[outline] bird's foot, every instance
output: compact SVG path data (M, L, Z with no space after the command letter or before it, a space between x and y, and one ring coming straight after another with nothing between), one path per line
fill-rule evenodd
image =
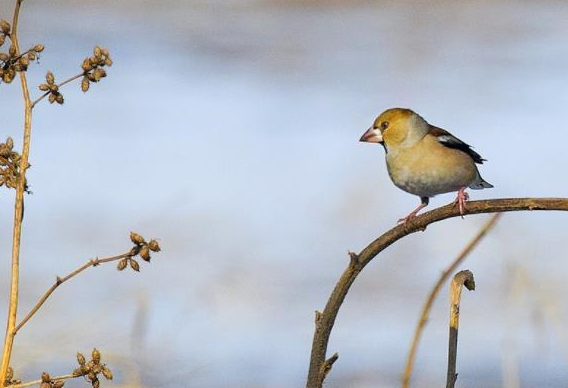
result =
M418 212L423 208L427 206L428 204L428 197L427 199L426 197L422 199L422 203L408 215L405 217L398 220L397 223L399 225L407 223L410 220L416 217Z
M464 190L466 190L466 187L462 187L458 192L456 199L455 198L454 204L457 204L459 208L460 214L461 217L464 218L465 211L467 210L466 203L469 198L469 197L468 193Z

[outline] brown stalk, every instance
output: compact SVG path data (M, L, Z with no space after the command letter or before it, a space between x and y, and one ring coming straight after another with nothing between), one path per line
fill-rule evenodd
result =
M457 377L456 369L457 353L458 330L459 326L460 302L462 289L464 285L468 290L473 291L475 288L474 278L472 272L468 270L464 270L457 273L452 280L450 290L450 312L449 335L448 362L447 377L446 388L454 388Z
M449 266L444 271L432 289L422 309L421 315L416 327L404 372L402 380L402 388L408 388L410 385L410 380L419 342L423 331L429 318L429 314L432 306L443 285L450 276L473 250L487 233L491 230L503 213L496 213L488 220L470 242L466 246Z
M32 114L31 102L25 72L19 72L24 102L24 119L23 144L20 165L20 175L16 189L15 205L13 227L11 278L11 282L8 313L4 343L0 368L0 382L4 382L10 361L15 333L15 327L17 316L18 299L19 289L19 266L20 246L23 215L23 206L26 180L25 176L28 165L30 146ZM16 49L16 54L20 54L20 49L18 41L18 25L20 8L23 0L16 0L12 24L12 30L9 38Z
M23 388L35 385L39 385L43 382L42 378L37 380L31 381L23 383L15 384L6 386L5 388ZM51 378L51 381L65 380L68 379L80 377L82 376L76 376L72 374L68 374L66 375L56 376Z
M427 212L404 224L394 227L371 243L357 255L355 261L352 256L350 263L341 276L331 294L324 310L319 317L313 339L307 383L306 388L321 388L323 381L322 366L325 362L328 343L337 315L351 286L364 267L376 256L385 249L400 239L412 233L425 230L430 224L454 217L460 216L458 208L450 204ZM495 199L467 202L467 214L493 213L513 211L540 210L551 210L568 211L568 198L510 198L506 199Z
M14 335L19 331L40 308L51 295L60 285L74 277L88 268L97 266L100 264L115 261L134 256L133 250L119 255L102 258L92 259L62 278L58 276L55 282L38 301L34 307L30 311L14 329L13 331Z

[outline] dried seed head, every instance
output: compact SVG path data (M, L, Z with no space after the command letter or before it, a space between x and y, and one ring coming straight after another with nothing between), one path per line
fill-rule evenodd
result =
M106 58L105 61L105 65L110 67L111 66L113 65L113 61L109 58Z
M14 149L13 148L13 139L10 137L8 137L5 143L6 147L10 150Z
M48 98L49 103L52 104L55 102L56 98L54 94L50 94Z
M7 370L6 375L6 379L7 381L11 381L13 377L13 369L12 367L8 367Z
M58 104L62 105L64 102L64 98L62 94L58 93L56 96L56 99L55 99Z
M125 259L120 260L117 266L117 269L120 271L124 270L126 267L128 263L128 259L127 258L123 258Z
M49 373L45 372L43 372L41 376L41 377L42 382L46 382L49 383L51 381L51 377L50 377Z
M102 373L104 377L108 380L112 380L113 379L113 375L111 371L108 367L104 366L102 368Z
M94 364L98 364L99 363L101 359L101 355L99 350L95 348L94 348L92 352L92 362L93 360Z
M36 45L31 49L37 53L39 53L43 51L44 49L44 45L40 44L38 44Z
M106 72L104 69L100 68L96 68L93 72L93 76L95 81L96 82L100 81L102 78L106 77Z
M43 382L40 384L40 388L51 388L51 384L48 382Z
M5 35L1 34L0 35L0 46L2 46L5 42Z
M92 380L92 388L99 388L100 386L100 382L99 380L95 378L96 379Z
M84 374L81 367L80 368L76 368L73 372L73 375L77 377L80 376L82 376Z
M87 92L89 90L90 82L88 78L83 76L81 84L81 89L83 92Z
M92 68L89 58L86 58L83 62L81 66L84 71L86 72L91 70Z
M78 352L77 353L76 357L79 365L85 365L86 361L86 360L83 354Z
M29 58L25 56L19 59L19 63L22 65L27 67L29 64Z
M65 385L65 381L63 380L58 380L54 382L52 386L54 387L52 388L61 388Z
M93 50L93 52L94 56L98 58L99 57L102 55L102 51L101 47L97 46L95 46Z
M7 35L11 33L10 32L11 27L9 22L5 20L2 19L0 22L0 29L1 29L3 34Z
M31 62L32 61L36 60L37 56L35 52L32 52L28 53L28 58Z
M145 244L146 242L144 238L140 235L134 232L131 232L130 234L130 238L133 243L139 246Z
M92 371L87 374L87 378L92 381L97 379L96 374Z
M49 70L46 74L46 80L47 84L51 85L55 82L53 73L50 71Z
M58 85L54 84L49 84L49 90L54 93L58 91Z
M130 265L133 270L138 272L140 271L140 267L138 262L135 260L134 259L130 259Z
M4 62L8 60L9 59L9 55L5 53L1 52L3 53L0 53L0 61L3 61Z
M151 258L150 251L149 247L145 245L145 246L142 247L139 254L142 259L148 262L149 262Z
M45 84L41 84L37 87L42 91L46 91L50 90L50 89L49 85Z
M148 244L149 249L154 252L160 252L161 250L161 249L157 241L158 240L152 239Z

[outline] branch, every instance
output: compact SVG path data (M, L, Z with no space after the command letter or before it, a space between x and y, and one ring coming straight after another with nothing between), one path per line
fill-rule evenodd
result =
M19 289L19 269L20 249L24 202L24 194L26 190L26 171L28 167L28 163L30 147L32 116L31 102L25 72L21 71L19 73L24 103L24 118L23 141L22 151L20 163L20 175L17 183L14 210L11 267L11 284L5 336L0 367L0 382L4 383L10 361L14 339L14 330L17 317L17 313ZM18 40L18 31L20 7L23 0L16 0L15 5L12 24L12 29L10 37L12 43L16 50L17 55L21 52Z
M58 88L60 88L65 85L85 75L85 71L71 77L64 81L59 84L57 84ZM47 91L38 98L31 104L31 108L33 109L36 105L38 103L46 97L52 92L48 91Z
M14 335L20 330L41 307L51 295L60 285L74 277L88 268L97 266L103 263L106 263L132 257L136 254L136 250L134 249L130 251L119 255L102 258L92 259L88 261L83 265L62 278L58 276L55 282L45 293L30 311L15 328L13 332Z
M440 290L449 277L473 250L487 233L492 229L502 214L503 213L497 213L492 216L450 265L442 274L431 291L425 304L422 309L421 315L416 327L404 372L402 380L402 388L409 388L413 366L421 336L429 317L430 310Z
M450 314L449 337L448 363L446 388L454 388L457 377L456 368L458 331L459 323L460 305L461 293L463 286L472 292L475 288L475 284L472 272L468 270L464 270L457 273L452 281L450 291Z
M6 386L5 388L23 388L35 385L37 385L41 384L43 380L42 379L38 379L38 380L31 381L23 383L15 384ZM64 375L53 377L51 378L51 382L52 381L64 380L73 378L82 377L72 374L66 374L68 375Z
M322 314L314 335L311 353L309 370L306 388L321 388L317 381L322 381L320 374L321 367L324 363L330 335L340 308L351 286L364 267L377 255L396 241L412 233L425 230L428 225L449 218L460 216L459 211L452 203L422 214L404 224L399 225L391 229L371 243L357 255L358 261L351 260L350 264L341 276L333 290ZM534 210L555 210L568 211L568 198L510 198L508 199L498 199L475 201L468 202L466 214L495 213L500 212Z

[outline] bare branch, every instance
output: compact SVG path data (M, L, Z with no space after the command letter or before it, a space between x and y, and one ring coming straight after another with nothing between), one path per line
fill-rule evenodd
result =
M461 215L453 203L422 214L404 224L399 225L391 229L371 243L358 254L358 266L349 265L344 271L333 290L321 316L320 324L316 328L313 339L308 377L306 388L321 388L320 381L321 367L325 361L328 342L339 310L351 286L364 267L376 256L385 249L400 239L408 235L424 229L430 224ZM568 211L568 198L511 198L507 199L494 199L468 202L467 214L493 213L515 211L538 210L553 210Z
M71 77L64 81L56 85L60 88L65 85L83 76L84 76L84 71L80 73ZM48 91L47 91L38 98L31 104L31 108L33 109L36 105L38 103L46 97L52 92Z
M429 317L429 313L432 306L443 285L450 276L473 250L487 233L491 230L503 213L496 213L486 222L476 235L467 245L450 265L442 274L431 291L422 309L421 315L416 327L404 372L403 374L402 383L403 388L408 388L410 384L410 380L419 342L423 331Z
M90 267L94 267L100 264L115 261L134 256L136 253L135 249L119 255L103 258L91 259L83 265L62 278L57 276L55 282L44 294L30 311L14 329L14 335L20 330L39 309L57 288L62 284Z
M465 270L457 273L452 281L450 291L450 313L449 336L448 364L446 388L454 388L457 377L456 369L457 351L457 346L459 322L460 306L461 292L464 285L470 291L475 290L475 284L473 274L470 270Z
M35 385L39 385L42 383L42 379L38 379L38 380L31 381L23 383L10 385L9 385L4 388L22 388L29 387ZM64 380L73 378L82 377L71 374L67 374L67 375L56 376L51 378L52 381Z

